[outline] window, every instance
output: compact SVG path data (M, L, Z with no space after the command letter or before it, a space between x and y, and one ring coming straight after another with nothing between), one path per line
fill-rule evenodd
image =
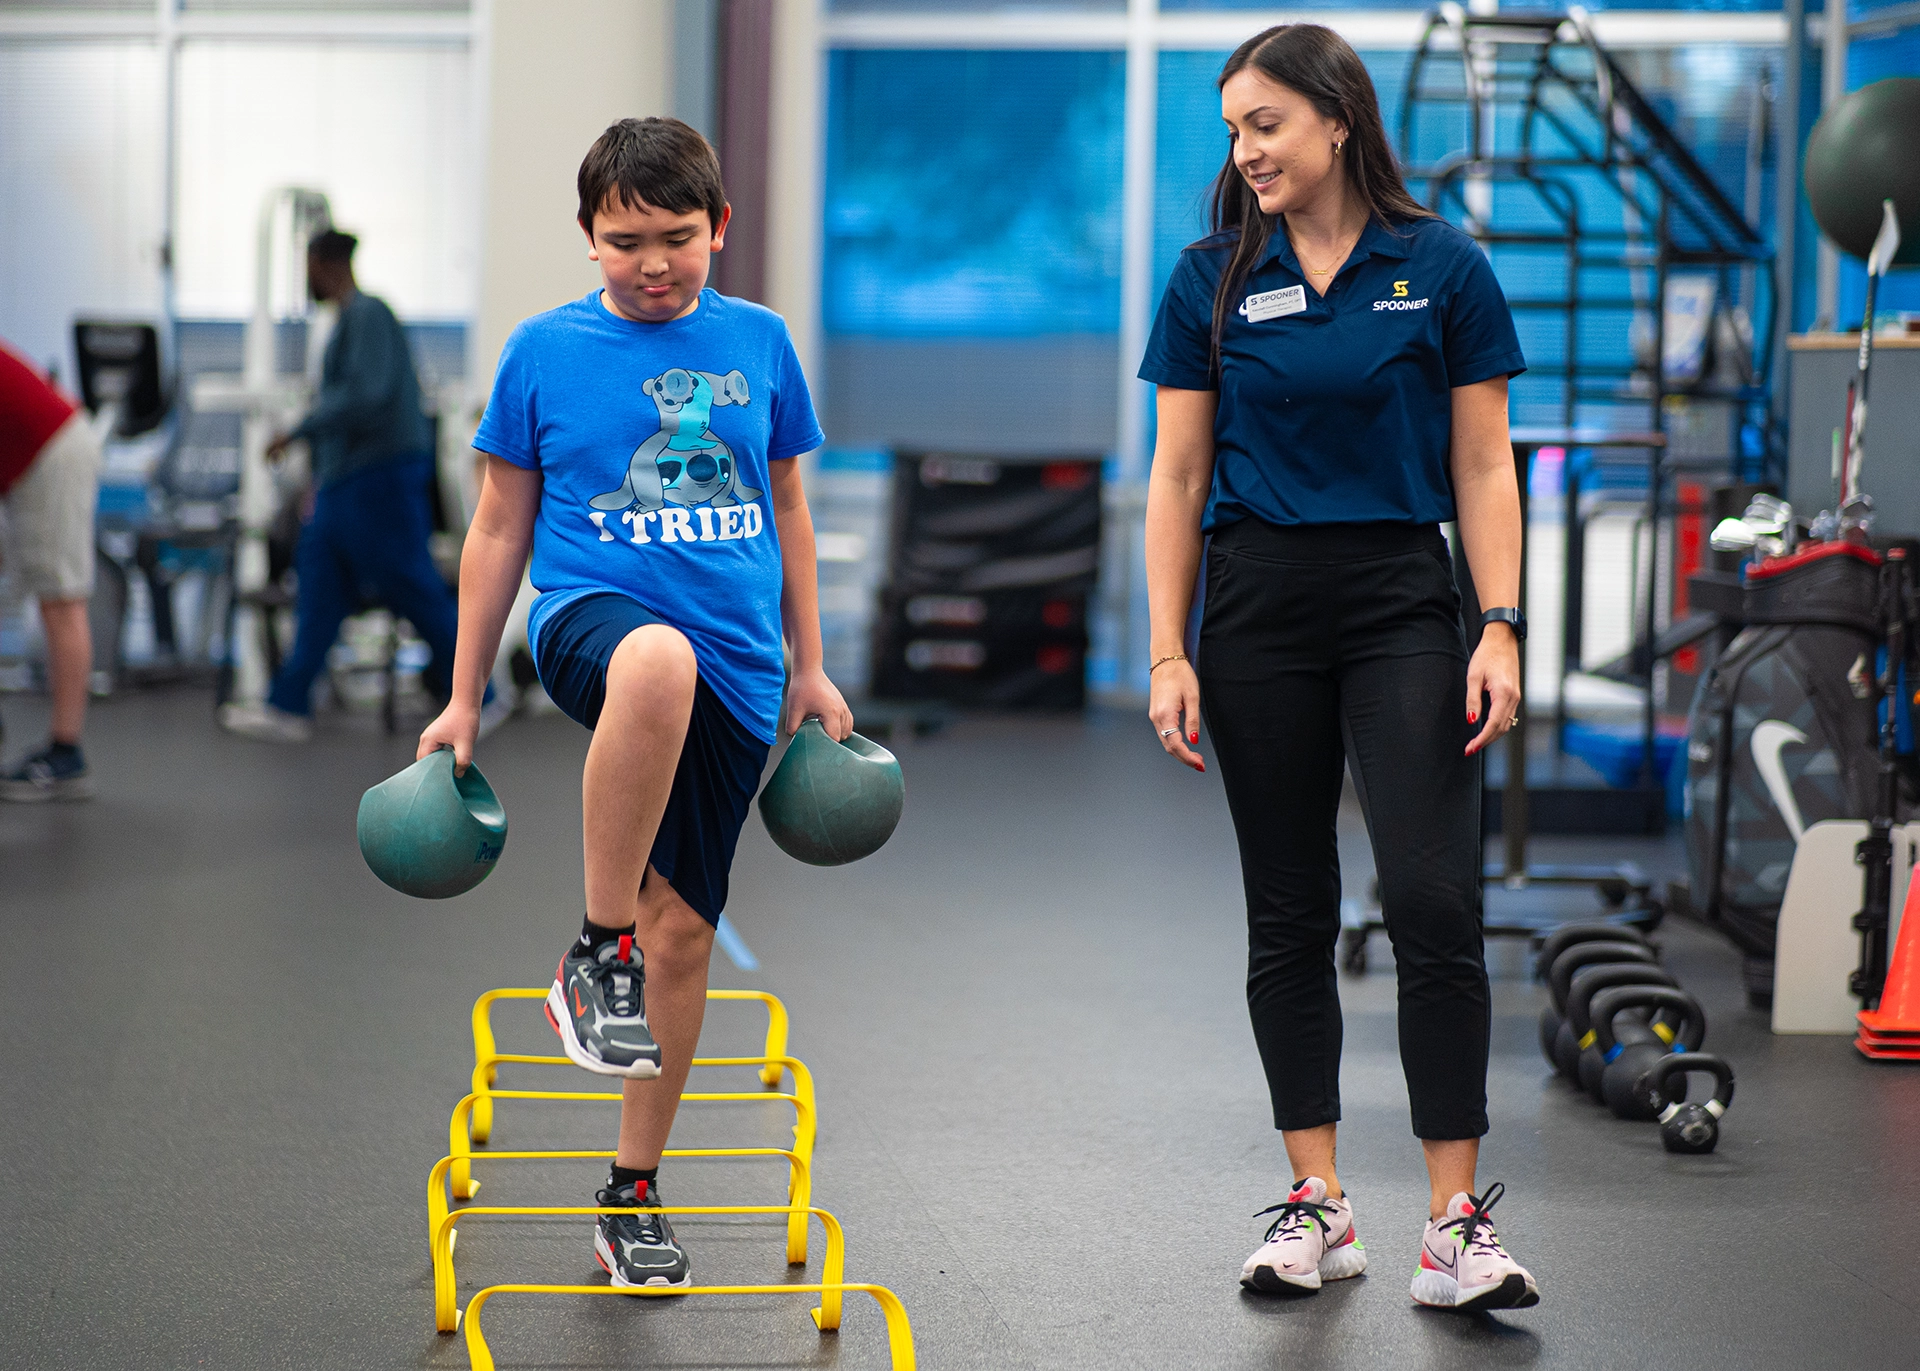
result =
M263 199L274 187L307 185L328 195L336 224L362 238L355 265L361 281L406 319L465 319L475 309L479 240L471 149L468 57L465 48L315 41L296 43L196 39L181 48L176 296L182 317L242 318L251 312L257 221Z

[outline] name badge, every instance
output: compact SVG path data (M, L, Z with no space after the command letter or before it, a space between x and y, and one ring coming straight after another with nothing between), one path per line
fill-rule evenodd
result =
M1248 296L1237 311L1250 322L1259 322L1306 311L1305 286L1296 286Z

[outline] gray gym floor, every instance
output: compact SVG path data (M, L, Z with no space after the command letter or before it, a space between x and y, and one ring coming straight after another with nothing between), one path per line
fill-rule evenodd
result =
M815 1200L846 1223L850 1274L901 1294L926 1368L1912 1366L1920 1362L1911 1244L1920 1224L1920 1071L1867 1065L1840 1039L1774 1039L1742 1001L1734 953L1697 927L1663 927L1668 961L1713 1017L1710 1045L1736 1062L1740 1089L1715 1156L1669 1157L1651 1125L1621 1123L1547 1078L1534 1039L1539 1002L1518 943L1495 944L1494 1120L1482 1177L1508 1183L1499 1227L1545 1291L1538 1309L1477 1319L1414 1309L1407 1295L1427 1199L1395 1050L1392 970L1383 936L1367 977L1348 981L1342 1164L1373 1271L1289 1303L1241 1293L1236 1273L1288 1179L1241 1000L1244 936L1232 837L1218 785L1168 763L1135 717L961 721L940 737L903 745L910 804L894 842L868 862L824 872L785 859L751 819L736 870L731 915L762 968L747 974L716 953L713 983L775 990L793 1011L793 1051L814 1070L822 1109ZM487 987L543 984L579 917L578 775L587 735L558 716L512 723L482 753L513 824L498 874L469 897L415 903L377 884L353 847L358 793L411 758L411 743L336 715L314 747L280 750L219 734L203 695L131 694L95 709L89 743L102 797L87 805L0 808L0 990L7 1008L0 1362L9 1367L460 1367L464 1340L434 1334L422 1196L471 1064L468 1010ZM857 1297L837 1338L816 1335L798 1296L661 1302L503 1295L485 1317L502 1367L884 1367L880 1316ZM585 1220L474 1220L460 1231L461 1300L482 1284L519 1280L600 1283ZM703 1282L786 1282L777 1220L682 1222ZM501 1103L495 1148L610 1146L611 1105ZM590 1203L600 1162L481 1165L482 1203ZM781 1175L769 1164L686 1160L663 1173L672 1203L778 1202ZM771 1105L688 1105L679 1144L779 1145L787 1129ZM750 1006L714 1006L703 1051L754 1052L760 1023ZM534 1005L499 1008L504 1050L554 1050ZM1 699L11 754L45 728L38 701ZM1631 855L1672 872L1673 844L1555 844L1555 850ZM580 1089L571 1069L517 1067L502 1085ZM1365 843L1348 813L1349 889L1365 890ZM744 1072L707 1071L705 1088L753 1088Z

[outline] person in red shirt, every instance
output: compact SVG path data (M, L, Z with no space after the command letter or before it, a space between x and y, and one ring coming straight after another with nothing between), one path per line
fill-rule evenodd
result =
M101 448L84 411L31 364L0 342L0 508L5 511L7 567L25 593L37 597L45 633L52 715L49 743L0 774L0 800L29 802L87 798L93 783L80 747L92 657L88 610L94 579L94 519Z

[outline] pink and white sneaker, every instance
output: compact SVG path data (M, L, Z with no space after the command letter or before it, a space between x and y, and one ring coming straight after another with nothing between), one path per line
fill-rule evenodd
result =
M1244 1263L1241 1284L1266 1293L1289 1294L1311 1293L1320 1289L1323 1281L1359 1276L1366 1269L1366 1253L1355 1232L1351 1204L1345 1197L1329 1200L1325 1181L1313 1176L1300 1182L1289 1194L1286 1201L1260 1213L1278 1215L1267 1232L1264 1244Z
M1540 1301L1535 1279L1504 1250L1487 1214L1504 1192L1504 1184L1494 1183L1481 1199L1462 1191L1448 1203L1445 1218L1430 1221L1425 1230L1421 1259L1411 1286L1412 1299L1423 1305L1472 1311L1531 1307Z

